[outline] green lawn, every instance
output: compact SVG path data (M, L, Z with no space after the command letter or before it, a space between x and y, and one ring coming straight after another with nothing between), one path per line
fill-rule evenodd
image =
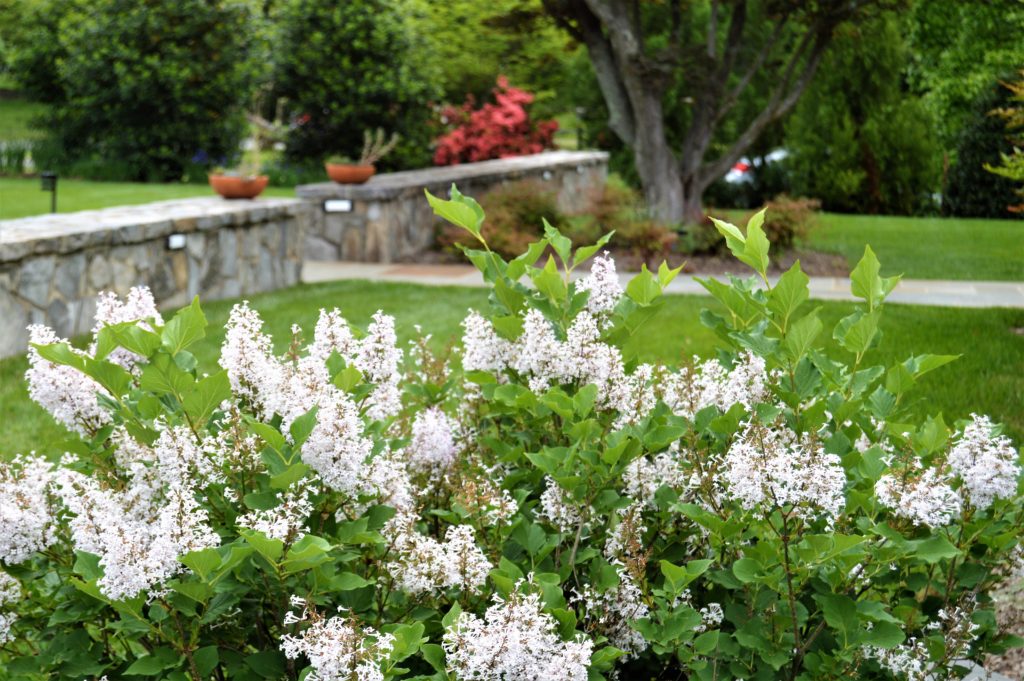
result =
M912 353L966 354L962 359L923 378L918 405L919 413L943 412L948 422L978 411L1006 423L1018 444L1024 437L1024 337L1013 330L1024 327L1024 310L988 310L923 307L890 305L882 322L883 336L877 355L885 359L903 359ZM417 323L441 345L459 334L459 323L470 306L482 308L486 305L486 291L481 289L420 287L411 285L350 281L296 287L250 298L283 350L290 336L289 327L294 322L311 331L320 307L339 307L351 322L364 327L378 308L396 316L398 336L404 341L410 338ZM27 363L24 356L0 361L0 403L4 436L0 441L0 457L31 450L52 454L59 451L64 434L27 396L23 376ZM674 361L693 354L710 356L715 348L714 336L697 321L700 309L710 303L706 298L670 296L663 315L649 325L642 337L640 351L645 360ZM207 369L215 364L232 300L206 303L205 308L211 323L210 336L196 354ZM850 312L850 303L822 303L822 317L829 323Z
M0 99L0 140L9 141L32 139L38 138L41 134L39 130L30 127L31 120L42 114L46 107L45 105L17 98L12 99Z
M902 273L906 278L980 280L1024 280L1024 220L1001 220L950 218L865 216L856 215L823 214L816 229L811 233L806 243L809 248L838 253L846 257L851 267L858 261L867 242L877 254L885 275Z
M59 179L58 184L58 212L69 212L198 196L209 196L214 194L210 186L199 184L157 184L105 182ZM41 191L39 179L0 177L0 220L30 216L48 212L50 207L50 193ZM294 197L294 189L281 187L267 187L262 196L279 196Z

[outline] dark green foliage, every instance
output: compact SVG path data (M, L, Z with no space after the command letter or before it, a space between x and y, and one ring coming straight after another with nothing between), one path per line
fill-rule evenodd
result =
M786 126L786 143L792 154L789 160L793 193L819 198L827 210L876 214L912 214L928 211L939 184L940 159L928 111L918 99L904 92L902 73L909 59L901 34L901 20L890 15L861 26L843 26L816 78Z
M243 113L255 80L258 42L255 20L247 4L233 0L183 0L172 2L109 0L87 4L60 0L38 6L20 60L20 77L34 95L53 104L46 123L52 156L47 160L67 172L106 179L153 180L180 180L190 159L200 152L212 159L233 156L245 129Z
M414 55L412 38L396 3L389 0L362 0L339 3L333 0L290 0L283 5L278 16L279 35L276 49L278 94L287 99L292 126L288 134L286 154L292 160L320 160L335 153L357 158L362 147L364 130L380 128L401 135L397 148L380 164L382 168L429 166L431 133L427 123L437 92L421 73Z
M956 160L949 170L943 201L943 212L949 215L965 217L983 217L1004 218L1013 216L1006 208L1018 200L1014 192L1014 182L1007 178L998 176L985 170L985 164L999 164L1001 154L1011 154L1014 148L1007 138L1004 120L989 114L992 110L1007 103L1009 93L995 82L976 103L974 116L960 133L956 150Z

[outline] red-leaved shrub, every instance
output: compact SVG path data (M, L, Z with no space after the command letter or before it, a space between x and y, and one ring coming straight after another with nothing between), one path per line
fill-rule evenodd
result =
M559 125L554 120L531 121L526 107L535 99L533 94L510 86L505 76L499 76L494 91L495 103L486 103L474 110L475 102L471 95L462 106L446 106L442 112L443 120L453 128L438 139L434 159L435 165L449 165L537 153L553 146L553 136Z

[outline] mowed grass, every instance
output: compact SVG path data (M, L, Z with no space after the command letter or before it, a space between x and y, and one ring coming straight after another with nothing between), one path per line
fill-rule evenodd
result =
M1024 220L1003 220L956 218L865 216L858 215L823 214L816 229L812 231L806 241L806 246L812 249L842 254L853 268L863 253L865 244L870 244L881 262L884 275L903 274L906 278L1011 281L1024 281Z
M43 114L46 109L46 105L19 98L0 99L0 141L15 141L35 139L41 137L42 133L38 128L32 126L33 121Z
M213 196L215 192L206 184L164 184L101 182L67 179L58 179L57 210L62 213L191 197ZM0 178L0 221L46 213L50 212L50 193L41 190L40 180L35 178ZM261 196L274 196L295 197L294 188L268 187Z
M942 308L889 305L882 321L883 338L869 360L896 361L920 353L963 354L962 359L923 378L914 406L919 415L943 412L948 424L973 412L986 413L1005 424L1017 443L1024 441L1024 337L1016 331L1024 327L1024 310ZM350 281L302 286L250 298L252 306L260 312L281 351L288 344L292 322L311 331L321 307L339 307L351 323L364 328L378 308L396 317L398 335L403 343L414 336L417 323L440 346L459 338L459 324L469 307L486 308L485 289L419 287L412 285ZM51 455L60 453L66 433L29 399L23 377L28 361L20 357L0 361L1 458L32 450ZM699 310L712 304L708 298L670 296L661 315L646 326L635 347L644 361L675 362L692 355L713 356L717 343L715 336L698 321ZM210 322L207 339L198 346L197 355L205 370L215 367L226 319L233 301L216 301L203 305ZM846 303L820 303L827 329L854 306Z

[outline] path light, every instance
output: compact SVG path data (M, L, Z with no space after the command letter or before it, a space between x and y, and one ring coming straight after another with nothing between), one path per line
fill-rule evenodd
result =
M51 213L57 213L57 190L58 174L52 171L45 171L40 174L41 184L41 190L51 192Z

